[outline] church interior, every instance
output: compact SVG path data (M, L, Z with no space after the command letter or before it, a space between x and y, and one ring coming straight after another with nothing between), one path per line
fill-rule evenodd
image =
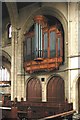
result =
M20 120L26 119L33 120L37 119L46 120L48 116L53 116L53 120L58 120L62 118L54 118L55 115L62 114L60 113L70 114L69 119L71 120L72 115L76 110L76 113L80 113L80 46L80 6L80 2L1 2L2 10L2 36L0 36L1 46L1 50L0 59L2 59L0 66L0 106L9 107L9 110L2 110L2 115L3 117L20 118ZM44 117L46 119L40 119Z

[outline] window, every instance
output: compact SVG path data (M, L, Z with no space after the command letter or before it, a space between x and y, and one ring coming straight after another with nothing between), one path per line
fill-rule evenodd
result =
M7 69L3 66L1 66L0 69L0 87L9 87L11 85L10 76L10 75Z
M10 77L8 70L3 66L1 66L0 71L0 81L9 81Z
M7 28L8 30L8 38L11 39L12 35L12 25L10 24L9 23Z

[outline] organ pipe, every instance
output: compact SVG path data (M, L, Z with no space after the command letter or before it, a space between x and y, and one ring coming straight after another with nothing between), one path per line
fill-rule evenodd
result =
M37 59L38 58L42 58L43 57L42 54L42 28L46 26L46 22L44 21L46 21L44 17L45 16L43 16L39 15L41 16L37 16L34 18L35 24L35 56L36 54L35 58Z

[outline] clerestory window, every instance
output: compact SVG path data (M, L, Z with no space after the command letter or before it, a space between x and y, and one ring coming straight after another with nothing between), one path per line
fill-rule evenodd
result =
M7 27L8 31L8 38L11 39L12 35L12 25L10 24L9 23Z

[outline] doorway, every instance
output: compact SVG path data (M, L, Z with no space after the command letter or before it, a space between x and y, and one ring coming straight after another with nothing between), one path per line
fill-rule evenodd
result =
M64 91L64 81L61 77L57 76L55 76L51 78L48 83L47 88L47 99L49 102L53 102L51 101L55 102L60 103L64 102L64 96L65 98Z
M26 94L26 99L29 101L33 101L40 102L42 100L41 89L41 85L39 80L35 78L31 78L28 83L26 88L26 92L27 96Z

